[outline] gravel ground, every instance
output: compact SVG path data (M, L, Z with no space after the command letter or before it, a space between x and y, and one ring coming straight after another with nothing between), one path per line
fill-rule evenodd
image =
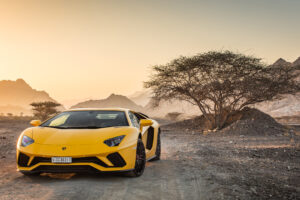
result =
M216 132L205 135L195 132L162 127L162 160L148 163L144 175L138 178L130 178L114 175L76 174L45 174L35 177L26 177L16 171L15 154L15 146L17 138L21 131L28 126L26 121L0 121L0 199L24 199L134 199L235 199L300 199L300 138L299 129L294 131L292 135L288 133L275 135L256 135L252 136L240 134L229 135Z

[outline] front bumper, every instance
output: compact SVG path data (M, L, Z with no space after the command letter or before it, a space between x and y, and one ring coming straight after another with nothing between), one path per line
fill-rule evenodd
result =
M114 147L107 151L99 149L98 152L94 151L92 155L90 151L84 152L85 148L81 148L82 152L78 149L81 147L77 147L77 152L62 153L59 151L51 153L48 151L53 149L55 147L47 145L43 146L39 146L38 152L36 147L34 147L35 143L31 148L24 147L17 148L17 167L18 171L29 172L86 172L103 172L124 171L128 171L133 169L135 165L136 148L136 144L134 141L132 144L124 145L121 147ZM51 157L59 157L62 156L67 156L72 157L72 163L66 164L59 164L51 162ZM91 147L89 148L95 150L95 147Z

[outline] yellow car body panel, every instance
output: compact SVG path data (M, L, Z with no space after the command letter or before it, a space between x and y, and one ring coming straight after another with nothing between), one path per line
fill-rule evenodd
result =
M99 171L127 171L131 170L135 167L136 157L136 149L138 137L141 137L146 150L146 159L154 158L157 144L157 137L159 130L159 125L154 119L151 126L141 128L134 127L128 115L128 112L134 112L127 109L105 109L80 109L72 110L70 111L85 110L108 110L125 111L129 126L114 127L91 129L61 129L38 126L29 128L23 131L19 137L17 145L17 168L19 171L28 172L40 169L44 166L89 166ZM125 136L119 145L111 147L105 144L104 141L121 135ZM72 157L72 163L65 163L61 164L51 162L51 157ZM35 141L33 143L25 147L20 144L24 136L27 136ZM118 155L116 160L120 159L124 161L123 165L118 166L112 157ZM149 130L153 131L151 137L148 136ZM22 159L26 158L24 162L19 160L20 155ZM152 143L148 142L149 138L151 139ZM151 149L146 149L150 147L151 145Z

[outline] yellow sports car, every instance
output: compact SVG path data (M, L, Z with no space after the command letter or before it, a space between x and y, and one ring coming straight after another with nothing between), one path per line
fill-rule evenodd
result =
M151 160L159 160L161 151L160 134L160 125L154 120L141 113L132 111L128 109L115 108L109 109L76 109L65 111L49 119L42 123L38 119L30 122L34 126L23 131L19 137L17 145L17 169L25 175L38 174L44 172L89 172L93 171L98 172L125 172L132 176L138 176L142 175L144 170L146 161Z

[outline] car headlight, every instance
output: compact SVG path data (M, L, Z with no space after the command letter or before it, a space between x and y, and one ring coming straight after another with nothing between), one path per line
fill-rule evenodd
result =
M104 141L105 144L111 147L118 146L121 142L125 136L126 135L120 135L122 136L115 137Z
M21 142L21 146L25 147L35 142L34 141L32 138L31 138L25 135L24 135Z

